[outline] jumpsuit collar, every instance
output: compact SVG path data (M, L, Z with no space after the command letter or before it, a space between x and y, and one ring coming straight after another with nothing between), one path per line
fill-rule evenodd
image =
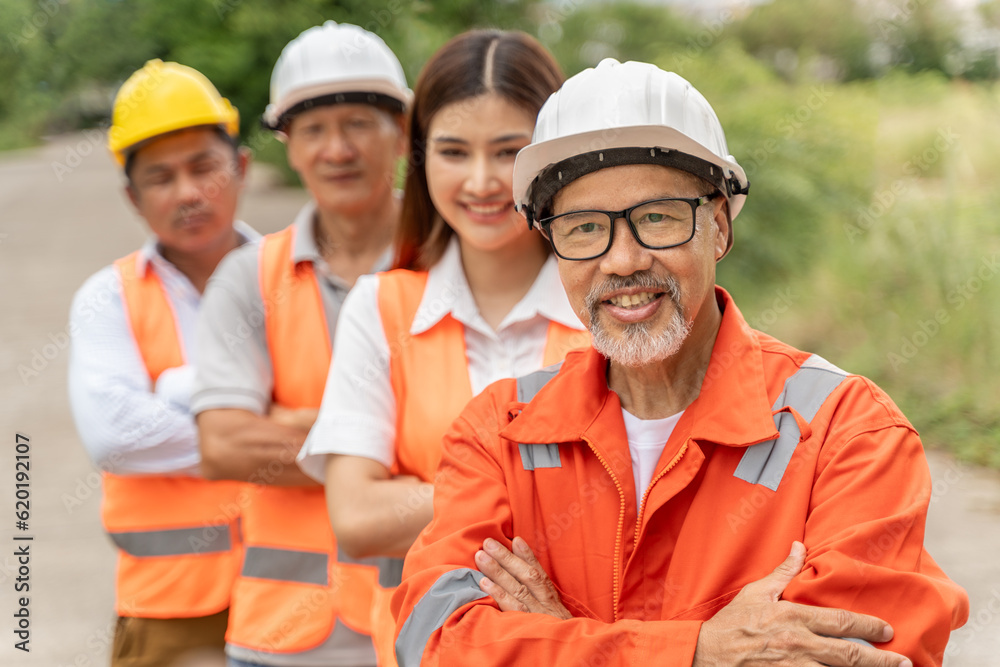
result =
M775 438L777 433L765 382L761 349L757 333L749 327L730 295L723 288L716 286L716 298L723 311L722 320L699 396L687 408L674 433L693 439L728 446L743 447ZM568 355L561 372L539 391L534 401L526 405L518 403L511 407L512 420L501 432L502 437L518 443L546 443L569 442L584 439L596 443L625 430L607 420L622 422L620 400L607 386L607 359L591 347Z

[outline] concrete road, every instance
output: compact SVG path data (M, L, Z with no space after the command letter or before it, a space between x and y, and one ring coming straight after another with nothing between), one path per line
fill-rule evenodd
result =
M40 149L0 155L0 417L0 509L0 554L0 650L0 665L60 667L106 665L113 629L113 551L99 521L99 480L76 436L68 408L65 387L67 346L66 319L72 295L85 278L114 259L140 246L146 234L118 186L120 179L98 132L57 138ZM944 454L930 455L935 490L927 532L927 547L946 571L969 591L972 601L971 623L953 635L946 658L947 667L980 667L1000 664L1000 475L957 464ZM305 199L301 191L276 187L265 169L253 169L240 216L264 233L286 226ZM15 530L14 477L17 433L28 436L31 461L31 515L28 531ZM30 544L30 654L15 649L18 563L14 550ZM34 540L15 542L14 537L32 536Z

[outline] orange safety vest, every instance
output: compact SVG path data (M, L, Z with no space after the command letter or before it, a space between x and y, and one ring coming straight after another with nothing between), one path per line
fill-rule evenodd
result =
M121 475L103 473L102 523L119 550L115 609L119 616L155 618L185 618L211 615L226 609L242 553L238 530L239 508L237 500L241 484L233 482L216 482L188 476L148 475ZM157 274L150 265L142 277L137 276L138 251L114 262L121 279L123 302L130 328L153 384L163 371L185 364L180 335L172 306Z
M395 473L414 475L427 482L433 482L440 458L442 437L473 396L470 382L463 325L449 314L428 330L414 336L410 330L423 296L428 273L398 270L379 275L378 306L390 352L391 383L397 407ZM393 585L378 587L373 608L373 634L380 665L395 664L393 646L396 623L388 606L395 589ZM573 329L552 320L548 328L543 367L560 362L570 350L590 346L590 337L588 331Z
M269 653L290 653L313 649L328 638L338 618L354 631L369 634L372 593L377 581L377 568L339 561L322 487L287 487L252 485L251 497L243 511L245 554L243 566L235 586L226 642ZM265 312L265 328L274 377L272 402L290 408L319 408L332 355L331 345L320 288L310 262L291 262L296 230L294 226L264 237L259 249L259 281ZM293 459L275 464L296 466Z

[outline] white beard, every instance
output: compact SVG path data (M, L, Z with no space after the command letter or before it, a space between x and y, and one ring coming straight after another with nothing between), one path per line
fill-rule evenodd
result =
M594 348L614 363L633 368L654 364L677 354L692 329L692 323L685 321L679 297L679 286L674 278L657 279L647 274L636 274L626 277L611 276L604 284L593 289L585 301L589 316L590 331ZM613 334L602 324L598 315L598 307L601 302L600 295L612 291L631 287L639 287L650 291L663 292L665 298L672 302L674 311L665 329L658 332L651 331L652 322L640 322L624 325L617 335Z

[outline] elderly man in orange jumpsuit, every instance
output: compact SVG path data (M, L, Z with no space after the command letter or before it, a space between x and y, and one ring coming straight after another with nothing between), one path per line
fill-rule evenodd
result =
M649 64L607 61L570 79L541 109L532 144L518 154L514 179L515 200L552 245L569 298L592 334L594 348L569 354L562 366L494 384L472 401L448 433L435 487L435 517L408 554L403 582L392 603L397 617L396 655L401 665L609 664L690 666L768 664L885 666L940 665L950 633L968 618L968 597L936 565L922 546L931 483L921 441L899 409L870 381L751 329L728 293L715 284L716 264L733 246L733 221L745 202L749 182L729 150L712 107L686 80Z

